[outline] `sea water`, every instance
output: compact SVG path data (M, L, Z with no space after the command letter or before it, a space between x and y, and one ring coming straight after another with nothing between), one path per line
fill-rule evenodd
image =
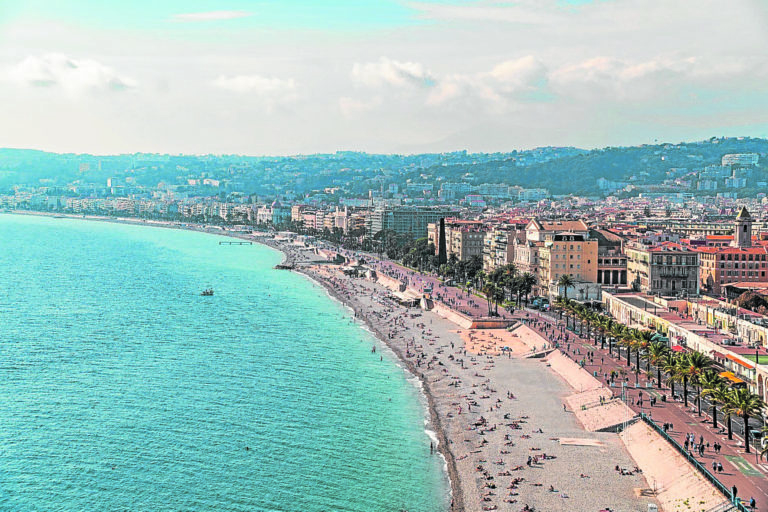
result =
M229 238L187 231L100 222L2 214L0 218L0 511L401 511L444 511L448 502L448 486L442 459L430 453L430 440L424 430L425 406L418 390L386 350L382 361L380 343L351 319L350 313L306 277L273 268L282 255L264 246L219 245ZM199 295L207 287L215 289L212 298Z

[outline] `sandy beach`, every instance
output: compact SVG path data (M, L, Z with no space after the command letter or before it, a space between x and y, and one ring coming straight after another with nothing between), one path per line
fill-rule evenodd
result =
M683 499L706 492L708 504L716 504L719 496L678 456L674 475L664 474L662 464L674 458L669 447L649 434L621 438L613 432L602 432L603 428L630 419L626 406L576 363L550 346L550 342L525 325L515 324L509 329L468 330L433 312L403 307L393 300L391 290L372 280L345 276L338 267L318 261L324 259L315 250L289 241L173 223L150 223L154 226L200 231L255 241L283 252L285 262L324 287L332 296L354 310L354 315L399 357L408 371L421 380L428 404L431 426L438 439L437 451L445 458L452 491L451 511L499 511L645 511L649 503L661 504L663 510L676 510ZM90 219L146 225L142 220L102 218ZM643 455L652 443L657 454L653 459ZM660 491L657 482L670 482Z
M324 285L339 299L354 309L357 317L390 346L422 382L430 405L433 426L440 440L439 449L446 459L453 490L453 510L525 510L526 506L540 510L644 510L653 499L639 498L647 483L616 434L587 431L568 405L564 408L565 398L578 391L551 369L547 360L521 357L532 351L534 341L541 345L546 342L532 331L513 337L505 330L472 334L476 344L464 343L471 335L451 322L433 313L400 306L389 298L390 291L369 280L346 277L329 265L301 266L301 271ZM520 353L502 353L489 345L496 338L506 344L512 339L519 343Z

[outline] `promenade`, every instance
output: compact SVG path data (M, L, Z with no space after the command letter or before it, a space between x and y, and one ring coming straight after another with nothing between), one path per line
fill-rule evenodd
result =
M616 397L620 397L635 414L644 413L660 426L668 425L667 433L681 445L691 434L697 443L703 440L704 453L690 453L728 489L736 488L743 503L748 504L752 497L756 502L756 510L768 510L768 461L756 459L760 447L752 446L752 454L745 454L743 438L736 419L733 419L733 440L729 440L721 427L725 418L718 412L718 428L713 428L709 409L702 400L701 415L697 411L693 389L689 388L689 405L686 410L682 400L675 400L668 386L659 387L642 371L636 374L621 356L622 351L616 346L610 354L607 346L602 350L599 343L579 336L565 327L565 323L554 313L546 314L529 310L519 310L512 314L499 308L501 318L512 318L525 323L544 339L552 343L561 337L561 350L595 377ZM455 310L472 317L488 317L488 307L485 300L459 288L445 286L438 277L417 272L396 263L384 260L370 261L376 270L422 292L431 289L433 298ZM720 446L717 454L714 449L715 442ZM610 377L613 372L617 375L612 382ZM679 385L676 394L683 393Z
M600 343L586 339L565 328L565 323L552 315L529 311L516 313L515 317L527 323L543 337L557 341L557 336L561 337L561 350L595 376L617 396L622 398L634 412L648 414L658 425L671 424L668 434L683 446L686 434L692 434L698 444L702 439L705 446L703 455L692 452L692 456L712 472L721 483L729 489L735 486L742 501L748 503L751 498L755 498L758 510L768 510L768 461L756 459L759 447L752 446L752 454L746 454L743 447L743 439L734 424L733 440L728 440L727 434L719 428L713 428L709 409L703 402L700 416L697 411L696 402L689 387L689 406L685 407L682 400L673 400L670 388L664 385L660 388L643 372L637 374L626 363L626 356L621 360L619 351L615 346L611 356L607 346L601 350ZM723 465L723 471L712 471L712 462ZM611 384L610 376L613 371L620 376ZM718 426L723 425L724 417L718 412ZM723 447L716 454L713 446L715 442ZM676 386L676 393L682 393L682 386ZM651 396L655 399L651 406Z

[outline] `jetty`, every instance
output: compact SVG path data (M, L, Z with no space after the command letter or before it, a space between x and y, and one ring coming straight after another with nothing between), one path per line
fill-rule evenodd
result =
M246 241L219 241L218 244L221 245L252 245L253 243L254 242Z

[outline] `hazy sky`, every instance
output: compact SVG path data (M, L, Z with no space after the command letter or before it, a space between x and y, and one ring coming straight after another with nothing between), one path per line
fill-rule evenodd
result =
M350 150L405 152L458 150L501 151L547 145L592 147L701 139L721 135L768 136L768 1L764 0L261 0L0 0L0 146L92 153L134 152L288 154Z

